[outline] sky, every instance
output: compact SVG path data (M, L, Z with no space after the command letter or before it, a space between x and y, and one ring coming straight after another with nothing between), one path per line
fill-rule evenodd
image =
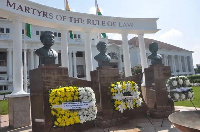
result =
M145 34L144 37L154 39L160 41L180 47L194 52L193 55L193 63L196 68L196 64L200 64L200 6L200 0L96 0L100 8L102 15L107 16L119 17L132 18L159 18L157 22L157 27L161 30L154 34ZM95 0L68 0L71 11L91 14L95 14ZM64 9L64 0L29 0L31 1L52 7L60 9ZM121 34L108 34L108 39L116 39L121 40ZM137 35L132 34L129 36L129 40Z

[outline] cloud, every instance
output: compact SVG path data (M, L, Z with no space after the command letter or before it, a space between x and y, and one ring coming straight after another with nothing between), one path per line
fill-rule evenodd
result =
M89 10L89 14L96 14L96 7L91 7ZM103 14L103 10L104 9L100 8L101 13Z
M170 29L169 31L165 32L162 34L160 34L159 39L163 40L164 41L174 38L178 38L177 37L179 38L183 36L183 33L180 31L176 29Z
M200 59L199 61L200 56L199 52L200 54L200 46L198 45L194 45L196 46L192 47L192 51L194 51L193 56L193 63L196 68L196 64L200 64Z
M121 34L108 33L107 34L109 39L118 40L122 40L122 38Z
M70 9L70 11L75 12L75 9Z

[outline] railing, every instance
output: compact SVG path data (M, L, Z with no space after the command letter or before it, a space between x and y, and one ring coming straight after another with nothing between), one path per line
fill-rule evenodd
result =
M7 82L7 76L3 75L1 75L0 78L0 82Z
M4 33L0 33L0 40L9 39L10 38L10 34Z

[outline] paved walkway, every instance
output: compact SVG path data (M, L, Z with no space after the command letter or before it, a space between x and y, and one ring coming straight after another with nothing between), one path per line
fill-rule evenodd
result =
M147 118L143 117L144 118L134 119L129 121L129 124L121 126L116 126L109 129L105 129L105 132L142 132L180 132L179 130L172 125L170 121L166 118L165 117L163 125L161 128L162 119L154 119L150 118L150 119L153 123L153 125L151 124ZM2 115L1 118L1 125L0 132L32 132L32 125L16 129L12 129L8 127L9 124L8 119L8 115ZM194 107L190 107L176 106L175 109L177 110L184 111L188 111L195 110ZM97 127L86 131L84 132L102 132L104 131ZM200 108L197 109L200 110Z

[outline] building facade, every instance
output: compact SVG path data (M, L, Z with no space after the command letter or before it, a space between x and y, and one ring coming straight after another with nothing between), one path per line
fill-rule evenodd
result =
M33 37L29 38L23 34L25 33L24 22L22 25L22 58L24 79L23 83L28 86L29 80L29 70L31 70L38 67L39 63L39 58L34 51L39 48L42 47L42 43L40 41L40 36L44 30L45 31L50 30L54 32L55 38L55 43L53 47L58 53L58 57L56 60L56 64L59 64L61 66L61 33L59 30L42 27L32 25L32 36ZM16 66L13 62L13 27L12 21L2 18L0 20L0 92L11 91L13 90L13 68ZM152 42L157 42L159 46L159 50L158 53L162 55L163 60L162 61L165 66L171 66L172 75L187 75L194 74L192 55L193 52L171 45L165 43L150 39L144 38L146 50L146 56L150 55L148 48L148 44ZM84 36L82 32L77 31L73 33L74 37L75 38L71 39L68 33L68 39L67 37L69 49L68 47L69 75L71 77L80 78L85 79L86 75L85 49L85 45ZM124 71L124 62L122 42L121 40L113 40L100 38L96 38L97 34L94 34L91 36L99 41L105 41L108 45L107 53L111 56L111 66L119 69L120 73ZM131 67L141 64L141 61L138 37L134 37L128 41L131 64ZM97 41L93 41L91 45L92 53L92 66L95 71L98 65L94 58L98 53L96 46ZM147 60L148 66L152 63L148 60Z

